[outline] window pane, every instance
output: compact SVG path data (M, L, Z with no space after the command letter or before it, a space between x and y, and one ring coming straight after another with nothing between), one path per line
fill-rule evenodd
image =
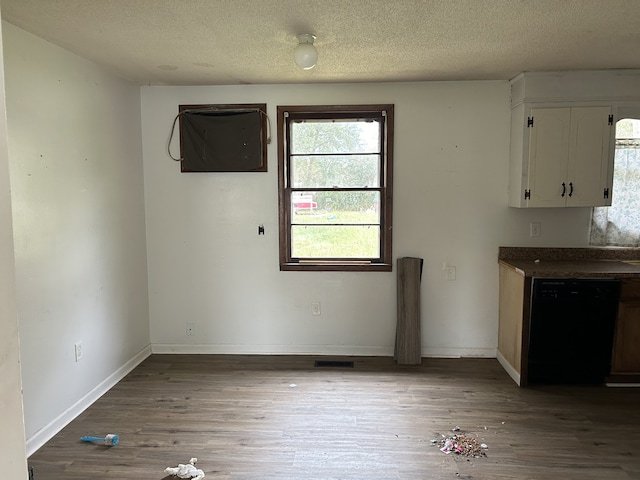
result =
M293 192L291 196L291 206L293 214L291 223L341 223L380 224L380 191L345 191Z
M278 151L280 242L279 249L280 269L294 271L392 271L392 207L394 107L391 103L371 105L308 105L278 106Z
M637 140L640 139L640 120L628 118L619 120L616 124L616 139L633 139Z
M337 187L344 188L361 187L380 187L380 157L377 153L369 155L347 155L311 156L296 156L291 158L292 184L294 188Z
M380 259L380 228L376 226L366 226L362 225L348 226L326 225L293 225L291 232L291 246L293 258L336 258L359 259Z
M292 122L290 126L291 130L291 154L338 153L380 153L380 123L376 121L334 120L307 120L302 122Z
M640 246L640 120L628 118L617 121L616 126L616 142L614 162L613 191L612 203L610 207L594 207L590 232L590 245L609 245L635 247Z

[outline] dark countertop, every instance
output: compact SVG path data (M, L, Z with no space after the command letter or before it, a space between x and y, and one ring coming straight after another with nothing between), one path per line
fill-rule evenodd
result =
M636 248L606 247L560 248L500 247L499 262L514 269L526 277L569 278L640 278L640 264L632 265L624 262L629 261L640 260L640 249Z

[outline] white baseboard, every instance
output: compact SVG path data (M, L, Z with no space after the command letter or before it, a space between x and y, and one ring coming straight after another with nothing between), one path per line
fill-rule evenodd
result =
M212 344L187 345L182 344L151 344L151 350L153 354L209 354L220 355L224 354L243 355L328 355L351 356L393 356L393 350L385 346L370 346L332 345L303 345L299 346L293 345L232 345L224 344L220 345Z
M440 347L422 347L422 357L439 358L486 358L496 358L496 348L462 348Z
M521 384L521 377L519 373L515 369L513 366L511 366L504 356L498 351L496 357L498 361L507 373L515 382L519 387Z
M151 345L147 346L84 396L51 422L27 439L26 445L27 457L31 456L34 453L68 424L115 385L144 360L151 355Z
M202 344L196 345L174 344L152 344L151 348L153 354L219 354L256 355L326 355L357 356L393 356L393 347L389 346L320 345L228 345ZM458 358L465 357L488 358L496 358L496 348L422 348L422 357L443 358Z

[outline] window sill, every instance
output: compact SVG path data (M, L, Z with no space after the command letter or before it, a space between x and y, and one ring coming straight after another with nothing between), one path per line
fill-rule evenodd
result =
M363 272L367 271L386 272L392 272L392 265L387 263L351 262L315 262L309 261L307 262L302 262L280 263L280 271L352 271Z

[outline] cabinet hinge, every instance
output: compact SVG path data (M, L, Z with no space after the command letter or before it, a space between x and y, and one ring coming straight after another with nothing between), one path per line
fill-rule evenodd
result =
M531 194L530 190L525 190L524 193L524 199L527 200L531 198Z
M613 125L613 116L611 113L608 117L608 125Z
M528 128L533 127L534 122L534 118L532 117L528 117L527 122L527 126Z
M603 197L604 199L608 199L609 197L609 188L604 188Z

